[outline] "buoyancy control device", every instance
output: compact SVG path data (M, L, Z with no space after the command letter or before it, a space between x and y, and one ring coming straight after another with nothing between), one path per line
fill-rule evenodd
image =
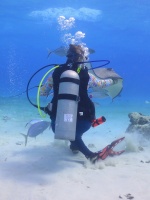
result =
M80 81L79 76L75 71L71 70L65 70L67 71L63 72L60 78L59 89L58 98L57 111L56 115L55 132L55 139L60 139L73 141L75 140L76 132L77 112L78 108L79 94L79 83Z

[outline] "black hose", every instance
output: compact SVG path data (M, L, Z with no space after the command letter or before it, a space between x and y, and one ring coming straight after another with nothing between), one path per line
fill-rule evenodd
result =
M30 100L28 90L29 92L29 86L31 81L36 74L42 70L48 67L57 65L59 64L50 64L52 65L47 65L37 70L30 78L27 84L26 91L27 98L30 103L35 107L37 108L39 107ZM41 110L44 110L44 107L40 107Z

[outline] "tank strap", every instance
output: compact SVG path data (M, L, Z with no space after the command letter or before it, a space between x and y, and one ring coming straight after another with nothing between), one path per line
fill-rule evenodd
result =
M59 82L61 83L62 82L71 82L76 84L79 85L80 81L81 80L73 78L65 77L63 78L61 78Z
M72 94L58 94L58 100L61 99L73 100L78 102L79 100L79 96Z

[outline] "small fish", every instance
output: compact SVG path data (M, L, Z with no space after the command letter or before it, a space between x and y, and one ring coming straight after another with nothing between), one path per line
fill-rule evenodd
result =
M68 48L66 47L60 46L62 47L56 48L56 49L51 51L51 50L48 49L48 56L46 57L48 57L53 53L59 56L66 56L67 54Z
M2 120L6 122L11 119L11 118L7 116L3 116Z
M68 51L68 48L63 46L60 47L56 49L51 51L48 49L48 56L46 57L48 57L53 53L59 56L66 56ZM95 50L94 50L90 48L88 48L90 54L95 53Z
M20 134L23 135L25 138L25 146L27 145L27 141L28 137L35 137L42 133L49 127L50 127L50 122L41 120L37 120L37 122L35 119L35 123L33 123L34 119L33 121L29 122L31 124L28 130L27 135L26 135L22 133Z
M44 121L40 119L34 119L30 121L24 126L27 127L31 126L31 125L41 121Z

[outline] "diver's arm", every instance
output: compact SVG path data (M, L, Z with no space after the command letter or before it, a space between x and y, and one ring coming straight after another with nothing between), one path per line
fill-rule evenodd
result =
M51 90L52 90L53 86L53 79L50 75L44 85L42 85L42 87L40 89L40 95L43 96L48 96L49 95Z
M90 79L89 80L88 87L91 88L99 87L100 88L105 88L109 86L114 84L114 81L111 79L100 79L93 75L94 74L89 73Z

